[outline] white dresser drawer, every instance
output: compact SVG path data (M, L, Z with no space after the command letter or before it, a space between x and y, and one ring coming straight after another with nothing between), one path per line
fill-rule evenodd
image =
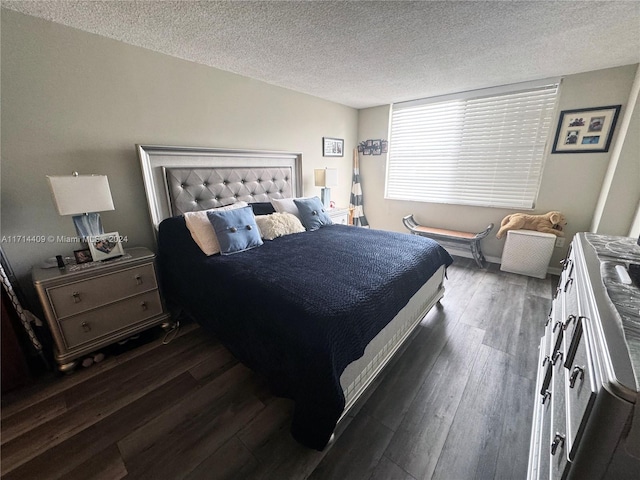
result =
M564 363L567 374L567 396L568 436L569 458L573 461L596 398L597 389L593 375L593 367L587 349L586 331L588 319L584 317L579 317L568 347L567 357Z

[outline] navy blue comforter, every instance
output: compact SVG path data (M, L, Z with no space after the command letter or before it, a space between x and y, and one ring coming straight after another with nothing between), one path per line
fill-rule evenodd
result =
M180 306L201 325L215 334L240 361L266 377L275 394L296 400L291 433L302 444L321 450L325 447L345 406L345 401L339 379L346 366L363 355L366 345L385 327L441 265L449 266L453 262L448 253L434 241L420 236L334 225L311 231L278 238L252 250L228 256L205 256L191 238L182 216L163 220L159 230L159 263L163 290L169 304Z

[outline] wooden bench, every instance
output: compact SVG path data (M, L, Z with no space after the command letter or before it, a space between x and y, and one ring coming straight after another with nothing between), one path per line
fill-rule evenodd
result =
M483 232L475 233L443 229L423 226L417 223L411 214L403 218L404 225L414 234L431 238L439 242L468 246L475 261L480 268L484 268L485 258L481 249L481 240L487 236L493 228L495 224L491 223Z

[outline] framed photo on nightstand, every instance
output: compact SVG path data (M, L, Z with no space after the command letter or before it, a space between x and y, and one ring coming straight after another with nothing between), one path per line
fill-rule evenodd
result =
M87 249L76 250L74 251L74 255L76 262L76 264L81 264L85 263L90 262L92 261L92 257L91 252L89 248L85 248Z
M101 261L119 257L125 254L120 239L119 232L112 232L90 237L89 242L88 241L93 261Z

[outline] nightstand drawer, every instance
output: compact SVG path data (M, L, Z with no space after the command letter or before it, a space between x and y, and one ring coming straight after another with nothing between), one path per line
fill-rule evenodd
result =
M94 311L88 312L63 320L59 322L62 331L68 348L73 348L90 341L117 331L122 328L130 326L149 318L162 314L162 305L158 291L154 290L113 304Z
M349 218L349 208L335 208L333 209L328 209L327 212L331 219L334 224L340 224L347 225Z
M60 319L73 315L141 293L158 288L153 264L147 264L86 280L48 289L47 292L56 317Z

